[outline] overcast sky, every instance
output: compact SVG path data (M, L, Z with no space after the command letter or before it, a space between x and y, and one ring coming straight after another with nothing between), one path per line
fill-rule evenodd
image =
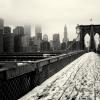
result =
M93 20L92 24L100 24L100 0L0 0L0 17L4 19L6 25L10 25L14 26L22 24L31 24L32 26L32 33L34 36L34 24L39 23L37 24L41 24L42 28L43 35L44 34L48 34L49 38L52 39L52 34L56 33L60 33L61 39L63 38L64 25L66 24L68 29L68 35L69 39L72 39L76 37L76 32L75 28L77 24L90 24L90 18L94 19Z

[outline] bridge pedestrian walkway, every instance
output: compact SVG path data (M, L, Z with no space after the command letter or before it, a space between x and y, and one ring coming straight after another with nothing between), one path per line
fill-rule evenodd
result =
M100 55L93 52L89 52L91 53L86 53L74 61L70 64L68 65L60 71L48 79L43 83L39 86L38 86L21 98L18 100L100 100Z

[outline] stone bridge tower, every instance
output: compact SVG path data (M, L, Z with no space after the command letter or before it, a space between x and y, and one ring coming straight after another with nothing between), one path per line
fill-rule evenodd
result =
M76 30L79 32L77 32L80 36L80 49L83 50L85 49L84 38L86 34L89 34L90 38L89 51L96 51L96 49L94 37L96 33L98 33L100 37L100 25L96 25L90 24L92 25L78 25L76 28Z

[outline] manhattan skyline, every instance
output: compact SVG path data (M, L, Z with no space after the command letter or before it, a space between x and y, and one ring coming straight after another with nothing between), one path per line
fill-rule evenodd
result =
M68 32L68 38L71 40L77 36L75 27L76 29L77 24L90 24L90 18L94 19L93 20L92 24L99 24L100 22L99 18L100 16L99 8L100 1L98 0L73 0L75 1L71 0L0 0L0 17L4 19L5 21L5 25L9 25L14 26L28 24L32 26L32 35L36 34L35 33L34 31L35 27L35 24L40 24L42 28L42 33L48 35L49 39L52 39L52 35L55 33L59 33L62 41L63 38L64 32L64 25L66 24Z

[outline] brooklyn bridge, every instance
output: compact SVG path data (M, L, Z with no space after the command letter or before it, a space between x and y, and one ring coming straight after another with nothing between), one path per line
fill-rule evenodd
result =
M97 32L100 38L100 25L94 25L90 24L92 25L78 25L76 28L78 37L77 35L76 41L78 38L78 49L73 50L71 49L74 44L74 40L73 42L66 50L58 52L47 52L46 54L42 53L32 54L33 53L19 54L0 54L0 100L17 100L15 99L24 100L100 100L100 47L97 48L95 41L95 35ZM89 46L90 47L86 48L84 43L86 34L90 36Z

